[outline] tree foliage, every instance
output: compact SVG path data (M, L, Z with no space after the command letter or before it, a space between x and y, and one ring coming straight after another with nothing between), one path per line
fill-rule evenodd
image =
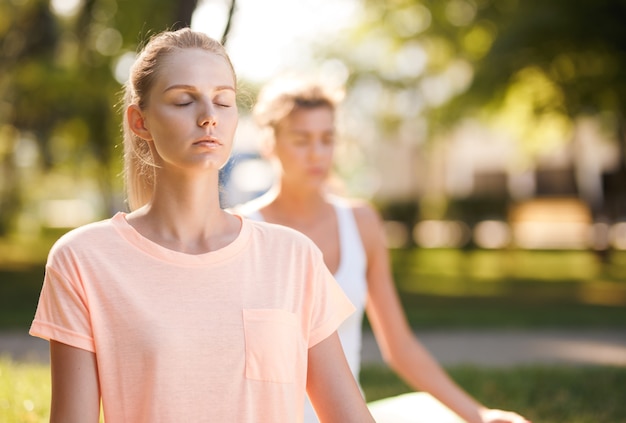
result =
M371 88L373 81L386 92L386 97L412 97L411 101L401 101L403 111L394 111L393 107L383 107L381 112L392 125L408 119L426 117L432 133L444 129L466 117L502 108L511 89L522 84L538 84L532 99L532 108L535 115L558 113L570 118L586 114L609 116L617 127L623 121L626 104L626 0L582 0L574 2L563 0L540 1L536 0L398 0L387 2L364 0L364 13L359 23L344 42L333 46L331 54L345 62L351 71L350 87L356 88L365 83Z
M116 175L119 170L120 117L116 108L121 86L115 74L123 71L125 57L132 57L139 43L153 33L189 25L198 0L86 0L77 2L72 10L62 8L70 2L35 0L0 0L0 172L0 235L6 232L18 211L27 205L39 185L46 186L48 197L59 198L76 196L75 188L59 185L57 176L63 174L75 182L95 179L104 200L103 209L111 209L120 184ZM30 155L20 152L31 151Z
M626 27L623 23L626 18L626 2L622 0L586 0L574 2L555 0L548 2L526 0L519 3L504 14L496 26L497 36L485 57L476 63L476 74L473 84L463 97L485 102L491 97L506 90L519 76L521 72L531 68L540 70L562 95L561 105L568 116L575 117L585 114L596 114L606 112L623 116L626 109L625 99L626 89ZM539 108L538 113L545 112Z
M616 140L620 153L617 168L601 175L605 214L612 219L622 219L626 212L626 55L626 0L396 0L390 1L362 0L361 16L355 16L356 24L336 42L323 49L322 57L339 60L349 70L346 104L357 123L351 132L358 134L358 143L376 154L381 140L396 142L423 154L429 147L442 148L438 142L460 127L480 128L483 134L488 133L518 153L508 158L507 170L532 169L544 158L576 139L577 124L588 117L599 123L605 139Z

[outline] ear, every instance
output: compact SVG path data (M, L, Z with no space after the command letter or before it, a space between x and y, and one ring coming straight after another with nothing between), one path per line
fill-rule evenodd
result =
M147 141L152 141L152 135L147 127L143 112L137 105L133 104L128 107L126 111L128 124L131 131L137 136Z

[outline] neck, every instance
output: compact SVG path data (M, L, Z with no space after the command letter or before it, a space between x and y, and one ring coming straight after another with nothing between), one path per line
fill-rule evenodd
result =
M314 191L302 189L292 189L284 185L277 184L270 189L257 203L265 219L270 222L282 224L293 228L300 229L307 227L311 224L318 221L325 214L329 212L329 206L324 190L318 190Z
M325 187L321 186L312 188L308 187L290 185L285 183L282 183L275 186L275 193L276 202L287 204L291 209L302 209L298 211L305 212L308 210L314 210L321 205L327 202Z
M154 210L158 210L163 217L172 216L176 221L181 223L182 218L197 223L203 220L210 220L212 216L221 211L219 204L219 199L218 178L217 173L202 177L194 177L190 178L183 176L176 178L169 176L158 181L154 186L159 187L154 191L151 203Z
M217 186L217 181L211 181L209 177L205 178L198 178L182 183L168 176L168 180L158 181L150 203L129 215L128 220L141 234L163 246L178 251L192 253L201 253L211 251L222 247L232 241L238 232L239 226L238 219L223 211L219 204L219 192Z

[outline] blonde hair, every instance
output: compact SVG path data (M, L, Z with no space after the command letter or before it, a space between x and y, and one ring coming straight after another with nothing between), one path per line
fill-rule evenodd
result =
M260 92L252 112L257 125L263 130L276 128L281 121L295 110L302 109L313 109L321 107L326 107L335 112L343 96L343 91L332 89L315 80L301 77L286 76L277 78L266 85Z
M124 175L128 205L131 211L141 207L150 201L154 187L155 173L155 166L151 151L147 142L133 133L130 129L125 111L130 105L135 104L143 109L146 105L152 88L157 77L164 58L178 50L193 48L201 49L219 55L225 59L231 70L236 84L236 75L231 62L223 46L217 41L202 33L185 28L175 31L165 31L150 38L139 54L131 69L129 79L124 88L123 115Z

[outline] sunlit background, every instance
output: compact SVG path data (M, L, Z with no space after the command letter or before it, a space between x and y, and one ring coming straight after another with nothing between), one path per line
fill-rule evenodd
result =
M287 71L305 73L347 90L339 121L340 140L337 168L348 194L368 198L377 205L385 217L390 247L580 250L607 251L626 249L626 217L624 101L626 90L623 2L542 2L506 0L472 0L379 2L364 0L241 0L234 2L223 0L134 2L66 0L4 0L0 5L0 35L2 40L0 129L0 237L35 238L44 232L56 233L105 216L125 207L120 172L119 93L140 42L160 29L187 25L224 41L240 78L242 116L233 159L223 172L224 206L230 206L262 193L272 182L269 166L257 156L257 132L247 113L261 84Z

